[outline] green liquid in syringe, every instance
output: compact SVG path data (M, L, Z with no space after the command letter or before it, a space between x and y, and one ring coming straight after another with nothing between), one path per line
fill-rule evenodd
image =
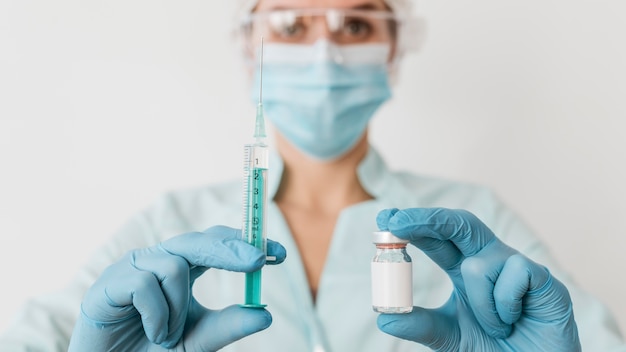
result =
M250 204L249 204L247 224L248 230L248 242L264 252L266 252L266 240L264 234L265 230L264 226L265 214L264 215L265 201L265 182L267 169L259 168L253 168L251 175L249 191L249 196ZM261 291L262 269L251 273L246 273L245 282L245 306L252 307L266 307L261 302Z

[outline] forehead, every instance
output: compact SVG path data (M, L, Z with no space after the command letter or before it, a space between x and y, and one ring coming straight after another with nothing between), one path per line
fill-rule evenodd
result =
M382 10L386 9L385 0L259 0L256 9L259 10L273 9L288 8L362 8Z

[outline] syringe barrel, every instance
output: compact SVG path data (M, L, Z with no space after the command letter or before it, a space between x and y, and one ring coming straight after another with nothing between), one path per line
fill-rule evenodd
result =
M244 240L258 248L266 252L266 214L267 192L268 150L266 144L250 144L245 146L244 157L244 171L243 228L242 235Z
M268 154L268 149L266 145L260 143L257 143L244 146L244 176L243 221L242 232L243 240L259 249L267 255L266 214L267 192ZM262 270L260 269L251 273L246 273L245 277L245 298L244 307L261 308L265 306L261 301L261 284Z

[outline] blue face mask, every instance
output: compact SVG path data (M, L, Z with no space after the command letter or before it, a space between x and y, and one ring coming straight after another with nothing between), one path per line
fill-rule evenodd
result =
M328 160L338 158L354 147L365 131L369 121L377 109L391 96L386 65L389 49L389 45L370 44L341 47L324 42L319 42L312 46L279 44L270 44L265 47L263 71L263 104L266 117L286 139L304 153L317 159ZM253 93L254 99L258 99L258 86Z

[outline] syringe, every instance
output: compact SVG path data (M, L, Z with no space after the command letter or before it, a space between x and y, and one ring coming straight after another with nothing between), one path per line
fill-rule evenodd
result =
M256 111L255 130L254 134L255 142L244 146L244 169L243 192L243 225L242 232L243 240L253 245L267 254L266 241L267 237L266 228L267 181L268 165L268 147L265 141L266 137L262 98L263 41L261 38L260 66L259 75L260 79L259 100ZM261 269L254 272L245 274L245 301L242 307L261 308L267 306L261 303Z

